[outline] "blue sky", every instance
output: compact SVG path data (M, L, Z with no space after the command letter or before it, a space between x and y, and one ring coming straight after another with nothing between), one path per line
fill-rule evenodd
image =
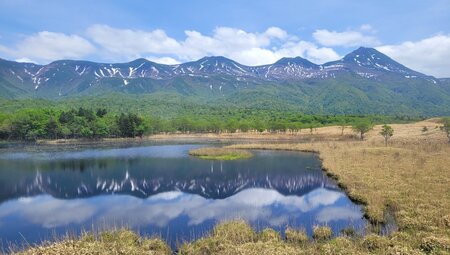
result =
M93 1L43 0L37 1L15 0L0 0L0 57L13 60L30 61L44 64L59 59L84 59L103 62L125 62L141 56L157 62L170 64L194 60L206 55L223 55L247 65L267 64L286 56L301 56L318 63L337 59L359 46L374 47L411 68L440 77L450 77L450 0L422 1L393 0L389 1L334 0L324 1L251 1L247 0L209 1L146 1L142 0L114 1L99 0Z

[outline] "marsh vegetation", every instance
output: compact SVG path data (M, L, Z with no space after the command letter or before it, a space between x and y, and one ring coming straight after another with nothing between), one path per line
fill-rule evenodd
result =
M202 148L194 149L189 151L189 155L198 157L202 159L217 160L230 160L247 159L252 157L253 155L250 151L241 149L222 148L212 147L208 147L206 148Z

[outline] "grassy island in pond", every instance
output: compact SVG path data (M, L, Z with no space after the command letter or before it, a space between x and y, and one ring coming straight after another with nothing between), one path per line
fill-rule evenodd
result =
M218 160L230 160L247 159L252 157L253 155L252 153L246 150L239 149L223 148L213 148L207 147L209 148L202 148L191 150L189 151L189 155L195 156L201 158L201 159Z

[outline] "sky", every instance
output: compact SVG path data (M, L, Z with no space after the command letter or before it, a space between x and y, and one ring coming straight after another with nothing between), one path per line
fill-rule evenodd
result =
M339 59L360 46L373 47L410 68L437 77L450 77L450 0L427 0L419 1L397 0L384 1L356 0L320 0L312 1L290 0L231 0L223 1L201 0L166 0L162 1L136 0L121 1L117 0L0 0L0 58L18 61L45 64L62 59L75 59L99 62L127 62L141 57L163 64L175 64L199 59L205 56L224 56L246 65L259 65L272 63L283 57L303 57L318 64Z

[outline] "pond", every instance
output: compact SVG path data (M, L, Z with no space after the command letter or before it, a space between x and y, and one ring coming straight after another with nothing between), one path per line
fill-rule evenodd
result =
M288 226L305 229L310 235L314 225L326 225L331 227L335 234L348 227L362 232L366 223L359 205L353 203L321 169L321 163L316 154L307 153L276 151L254 151L255 156L251 159L232 161L216 161L199 159L188 155L188 150L204 146L196 144L166 145L137 146L121 148L94 148L78 150L62 150L55 152L3 152L0 156L0 238L3 246L12 244L35 243L68 233L79 233L84 230L101 230L125 226L137 231L142 235L159 235L174 247L178 243L200 237L210 230L219 222L232 219L244 219L258 230L270 227L282 232Z

